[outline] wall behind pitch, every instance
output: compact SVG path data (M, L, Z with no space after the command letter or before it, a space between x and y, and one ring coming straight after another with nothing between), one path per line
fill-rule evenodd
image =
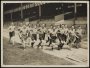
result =
M60 14L60 15L55 16L55 21L58 22L56 21L64 20L64 14Z

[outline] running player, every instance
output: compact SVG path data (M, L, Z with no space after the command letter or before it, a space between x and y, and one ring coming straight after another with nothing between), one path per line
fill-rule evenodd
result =
M55 25L51 31L51 36L50 34L51 39L51 43L52 51L54 46L55 46L56 34L56 30Z
M9 43L11 43L11 39L12 39L12 43L14 46L15 42L14 44L15 36L15 28L14 23L11 23L11 24L8 29L9 29Z
M59 24L56 29L57 37L57 39L58 37L60 41L61 33L60 35L60 30L61 28Z
M73 45L74 47L74 43L76 39L75 29L73 25L69 31L68 40L67 39L68 43L66 43L70 45L70 49Z
M82 31L81 27L77 27L79 28L76 30L76 37L75 44L78 49L80 46L80 44L82 36Z
M64 29L64 25L61 25L60 34L60 49L62 49L62 48L65 43L65 38Z
M23 25L22 32L21 31L22 35L22 44L25 50L26 47L27 37L27 30L25 25Z
M31 32L31 27L29 23L29 21L26 25L26 29L27 39L27 46L31 47L30 46L31 42L31 34L30 30Z
M68 30L67 25L65 25L64 30L64 37L66 43L68 32Z
M21 41L22 44L23 41L22 36L22 32L23 26L21 22L20 25L18 29L18 35Z
M43 46L41 44L43 39L43 34L42 27L39 27L37 31L37 40L39 41L39 45L38 43L37 48L39 48L41 46L43 49Z
M52 42L51 34L52 34L53 27L52 24L48 30L48 35L49 33L48 37L49 45L50 46Z
M32 41L31 46L32 48L34 44L37 40L37 26L35 25L34 27L32 24L32 28L31 32L32 36Z

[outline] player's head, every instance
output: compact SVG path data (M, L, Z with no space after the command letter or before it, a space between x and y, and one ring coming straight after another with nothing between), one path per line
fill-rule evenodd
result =
M28 26L29 24L29 22L26 22L25 25Z
M34 25L34 29L35 28L38 26Z
M54 29L56 29L55 25L53 28Z
M14 26L14 23L12 21L11 25Z
M67 28L67 25L65 25L65 28Z
M34 27L32 23L31 25L32 29Z
M23 25L23 29L24 28L27 26Z
M47 24L42 24L42 27L45 27L46 25Z
M57 25L57 28L60 28L60 25Z
M28 24L29 27L31 27L31 24Z
M81 29L81 26L77 27L80 29Z
M73 29L74 29L74 26L70 27Z
M50 28L53 28L53 25L50 25Z
M41 27L41 25L39 24L37 24L37 27Z
M64 28L64 25L62 23L61 28Z

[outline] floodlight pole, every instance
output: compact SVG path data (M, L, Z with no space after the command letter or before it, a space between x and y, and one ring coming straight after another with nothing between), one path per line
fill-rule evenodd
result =
M76 16L77 10L76 6L76 2L74 5L74 24L75 26Z
M23 19L23 14L22 3L21 4L21 19Z
M39 5L39 22L41 19L41 5Z
M11 21L13 21L12 16L12 11L11 14Z

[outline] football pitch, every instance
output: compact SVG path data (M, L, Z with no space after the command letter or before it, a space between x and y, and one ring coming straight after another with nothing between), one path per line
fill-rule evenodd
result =
M74 64L62 58L59 58L49 54L45 53L40 49L30 48L32 47L26 47L26 48L24 51L21 47L20 44L15 43L15 44L13 47L10 43L9 45L8 39L4 37L3 40L3 64L6 65L72 65Z

